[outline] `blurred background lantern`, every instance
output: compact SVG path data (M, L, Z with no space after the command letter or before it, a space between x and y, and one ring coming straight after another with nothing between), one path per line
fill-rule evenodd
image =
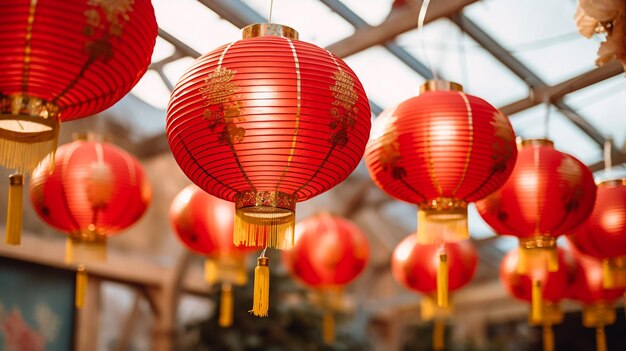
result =
M82 306L86 284L86 271L84 263L93 259L102 260L106 258L106 238L118 233L135 223L144 213L151 198L151 188L144 175L142 167L138 160L120 148L104 142L79 140L58 147L53 173L49 172L51 159L44 160L42 166L33 172L30 187L30 200L36 212L43 221L67 235L66 264L79 262L76 286L76 307Z
M602 260L603 272L603 282L606 288L626 288L626 178L617 180L608 180L598 184L596 203L592 213L585 223L575 230L573 234L569 237L579 250L586 254Z
M201 189L194 185L189 185L176 196L170 208L170 218L174 231L186 247L193 252L206 257L205 266L205 278L209 284L220 284L221 292L219 317L218 322L221 327L228 327L232 325L234 304L232 286L240 286L245 285L247 280L246 263L246 255L258 248L253 247L235 246L232 239L234 210L231 203L208 194Z
M364 234L355 224L342 217L325 213L319 213L300 222L296 226L295 241L293 249L282 253L282 260L287 269L295 278L316 291L318 301L324 309L323 326L323 337L326 343L332 343L334 339L334 314L341 309L343 297L342 292L343 288L352 281L364 270L369 258L369 244Z
M507 117L487 102L477 97L463 93L460 84L442 81L429 81L421 87L421 94L385 111L375 120L372 136L368 144L365 157L367 166L375 183L393 197L415 204L419 207L417 236L419 243L428 244L455 241L469 238L467 223L467 204L485 197L500 187L511 173L516 158L515 135Z
M475 273L477 265L477 253L471 241L467 240L441 244L419 244L417 235L410 235L398 244L394 250L391 259L392 274L397 281L407 288L425 295L421 304L422 316L423 320L433 320L435 325L433 337L433 346L435 350L442 350L444 346L445 318L451 314L449 299L449 293L458 290L470 282Z
M624 293L626 289L622 288L610 289L604 288L603 277L603 270L601 261L573 250L576 259L580 267L577 273L572 289L570 290L571 298L580 302L583 307L583 326L596 329L596 351L606 351L607 349L604 326L613 324L616 318L615 303Z
M558 302L568 297L572 288L578 267L573 257L566 251L557 247L557 254L559 262L558 269L552 273L545 270L540 270L537 275L520 275L517 269L519 257L519 249L514 249L507 254L502 261L500 268L500 279L505 288L512 296L531 303L531 312L529 316L529 324L543 326L543 339L544 351L554 351L554 337L552 329L552 325L561 323L563 319L563 314Z
M362 156L369 134L371 116L368 99L357 77L342 60L328 51L299 40L297 32L290 27L270 23L249 25L243 29L243 39L221 47L198 58L182 77L173 90L167 111L166 127L170 148L180 167L192 181L210 194L235 203L236 209L234 239L235 245L260 246L284 249L292 248L296 203L318 195L340 183L354 170ZM254 315L265 316L267 303L265 296L255 292ZM269 260L262 253L258 272L265 272Z
M147 70L157 35L157 24L150 0L89 1L81 0L39 0L35 1L7 0L0 3L0 112L0 165L18 171L10 180L11 186L7 218L7 244L20 244L23 173L32 171L48 155L51 159L45 164L52 168L60 123L96 114L111 106L129 92Z
M505 184L496 192L476 204L477 209L484 220L500 235L513 235L518 237L520 250L518 264L518 273L525 274L542 269L554 272L558 269L558 260L556 250L556 237L570 232L583 223L591 213L596 199L596 188L591 171L582 163L570 155L556 150L551 140L543 139L519 140L518 158L512 174Z

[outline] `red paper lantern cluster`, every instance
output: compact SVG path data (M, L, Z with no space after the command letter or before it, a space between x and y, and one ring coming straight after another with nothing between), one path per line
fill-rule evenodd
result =
M596 258L603 260L604 283L606 288L621 287L626 287L626 179L604 181L598 185L597 197L594 209L587 221L582 225L569 237L580 251Z
M505 184L497 191L483 200L477 202L476 206L483 219L500 235L513 235L519 238L521 247L519 272L523 273L544 268L547 260L548 271L558 270L558 261L555 249L557 237L570 232L585 221L592 211L596 196L596 188L592 174L586 166L573 157L555 149L551 141L543 139L521 140L516 164L512 174Z
M235 244L289 248L293 245L294 212L296 203L313 197L333 187L343 180L354 170L362 156L369 133L371 116L367 97L357 77L342 60L326 50L297 39L297 32L289 27L273 24L256 24L243 29L243 39L221 47L200 57L182 77L174 89L167 111L167 134L173 154L184 173L196 184L209 193L236 204Z
M500 187L511 173L516 158L515 135L507 117L487 102L477 97L463 93L460 85L441 81L431 81L422 87L422 94L385 111L375 121L371 138L365 153L366 164L375 183L393 197L418 205L418 239L420 243L439 243L469 238L467 226L467 204L485 197Z

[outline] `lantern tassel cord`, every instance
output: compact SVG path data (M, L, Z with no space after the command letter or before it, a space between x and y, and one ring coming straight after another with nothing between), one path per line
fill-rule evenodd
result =
M21 240L23 205L23 175L18 173L17 174L13 174L9 176L10 184L8 194L8 203L6 227L6 243L10 245L20 245Z
M270 285L269 266L269 259L265 255L267 247L265 247L257 261L257 265L255 269L254 279L253 306L249 312L258 317L267 317L269 308L269 289Z
M607 351L606 337L604 327L604 325L599 325L597 326L596 327L596 351Z
M543 325L543 351L554 351L554 336L552 328L553 327L549 324L547 323Z
M76 277L75 298L75 306L79 309L83 308L87 291L88 277L86 269L84 265L80 264L77 269Z
M221 288L220 309L218 322L219 326L224 327L228 327L232 326L233 322L233 318L234 300L232 288L231 284L223 283Z
M329 308L327 308L323 316L323 338L325 345L329 345L335 342L335 317L333 311Z
M532 279L531 304L531 320L538 321L542 320L543 314L543 309L542 284L541 280L537 279Z
M439 254L439 259L437 269L437 306L444 308L448 306L448 286L449 288L448 280L449 272L447 251L443 250Z
M444 350L445 346L445 324L444 320L438 319L434 319L433 340L433 351L440 351Z

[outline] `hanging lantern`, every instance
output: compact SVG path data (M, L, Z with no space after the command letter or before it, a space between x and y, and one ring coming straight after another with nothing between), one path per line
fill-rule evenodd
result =
M557 248L557 254L559 262L559 268L554 272L539 271L535 274L525 275L520 275L517 271L519 256L519 250L515 249L509 252L502 261L500 268L500 279L507 291L515 297L531 303L531 310L529 321L530 325L539 325L543 327L543 351L554 351L554 339L552 325L561 323L563 319L563 313L559 306L561 300L567 298L575 278L577 267L574 258L563 249Z
M558 269L558 260L556 252L556 237L570 232L585 221L592 211L596 195L596 188L592 174L586 166L573 157L555 149L551 141L544 139L519 140L518 158L510 178L497 192L478 202L476 206L483 219L500 235L513 235L519 238L520 254L518 273L523 274L546 267L552 273Z
M355 224L342 217L325 213L321 213L298 223L296 227L295 242L292 250L283 252L282 261L293 276L317 292L319 301L324 309L323 330L324 341L328 344L334 342L334 314L341 309L342 293L343 287L355 279L364 269L369 258L369 245L365 236Z
M593 211L588 220L575 231L570 237L579 250L586 254L602 260L605 288L626 288L626 178L617 180L609 180L598 184L597 197Z
M361 158L369 135L371 113L367 97L357 77L342 60L326 50L299 40L297 32L289 27L271 23L251 25L243 29L243 39L221 47L200 57L182 77L174 89L168 106L166 126L170 148L181 169L192 181L210 194L235 203L234 243L238 245L288 249L292 247L296 203L318 195L340 183L354 170ZM263 286L268 286L268 260L263 253L256 271L260 280L255 279L255 297L265 296ZM253 306L254 315L267 314ZM263 300L260 305L266 306L268 302Z
M614 302L623 295L626 289L608 289L604 288L603 277L603 270L601 261L574 251L575 257L580 266L572 289L570 298L577 300L583 305L583 325L588 328L596 328L596 335L597 351L606 351L607 349L604 327L615 323L616 315Z
M230 203L210 195L193 184L183 189L175 198L170 208L170 217L174 230L178 237L189 250L206 257L205 266L205 277L208 283L221 285L220 311L218 321L221 327L228 327L232 325L234 304L232 286L244 286L247 280L246 263L246 254L257 249L253 247L235 246L232 241L234 209Z
M417 235L419 244L429 244L455 241L469 238L467 223L467 204L485 197L500 187L512 171L516 156L515 135L507 117L488 103L477 97L463 93L459 84L442 81L428 81L421 89L421 94L383 112L375 121L372 134L365 153L366 164L375 183L393 197L419 206Z
M419 244L417 235L410 235L399 243L393 251L391 262L392 274L397 281L407 288L425 295L421 304L422 318L426 320L434 320L434 327L433 341L435 350L444 350L445 318L451 314L451 307L449 301L449 293L457 290L469 283L473 277L477 266L477 254L475 248L469 240L460 241L442 244Z
M30 187L30 200L36 212L43 221L67 235L66 264L79 262L76 289L76 306L82 307L87 278L84 262L93 259L105 260L107 238L125 229L137 221L145 211L151 197L151 190L140 163L128 153L110 144L101 142L77 140L59 147L56 158L53 172L49 172L51 159L47 159L33 172Z
M46 164L53 167L60 122L86 117L102 111L121 99L137 83L149 65L157 33L157 27L153 9L149 0L123 0L115 1L93 0L4 0L0 5L0 103L0 165L18 171L10 180L11 186L7 220L7 243L15 245L20 244L23 173L31 171L47 157L52 158Z

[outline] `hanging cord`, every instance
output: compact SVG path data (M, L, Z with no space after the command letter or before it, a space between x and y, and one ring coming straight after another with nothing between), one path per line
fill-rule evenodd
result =
M272 14L273 10L274 0L270 0L270 4L268 20L269 23L272 23Z
M430 69L434 80L438 80L437 75L432 65L427 53L426 48L425 38L423 34L422 35L426 14L431 0L424 0L421 5L418 18L418 24L417 28L421 43L421 47L427 67Z
M604 164L605 170L604 174L607 179L611 178L612 174L612 155L613 141L611 138L607 138L604 143Z
M544 135L546 139L549 139L550 122L552 106L550 100L550 98L546 96L544 99L544 103L546 107L545 115L544 120Z

